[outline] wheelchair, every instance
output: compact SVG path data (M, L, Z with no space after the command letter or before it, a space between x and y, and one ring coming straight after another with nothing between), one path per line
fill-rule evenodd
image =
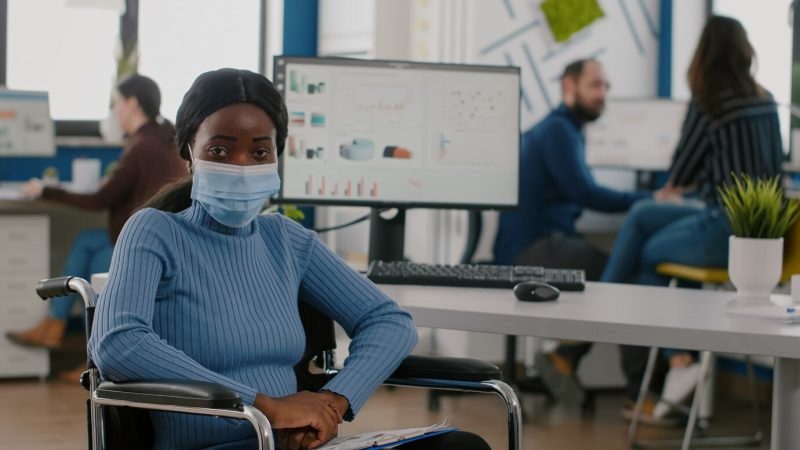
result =
M236 392L214 383L182 380L163 380L120 382L101 381L98 368L87 355L87 368L79 381L89 392L87 403L89 450L120 449L141 449L153 447L154 434L148 411L163 411L222 417L249 421L256 431L259 450L271 450L275 448L274 438L268 419L257 409L244 403ZM501 380L501 372L496 366L482 361L464 358L409 356L383 384L390 385L473 392L495 393L506 403L509 450L522 450L522 420L520 403L514 390ZM294 367L299 390L317 391L332 377L336 375L334 352L336 346L333 321L300 299L299 309L307 340L303 359ZM86 280L76 277L62 277L39 281L36 293L44 300L73 293L79 294L85 304L87 338L91 335L97 294Z

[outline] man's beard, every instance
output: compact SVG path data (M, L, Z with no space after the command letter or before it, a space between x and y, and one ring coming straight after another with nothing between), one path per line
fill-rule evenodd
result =
M586 107L580 99L576 99L573 109L574 113L578 116L581 121L586 122L591 122L599 118L603 111L603 106L602 106L595 110Z

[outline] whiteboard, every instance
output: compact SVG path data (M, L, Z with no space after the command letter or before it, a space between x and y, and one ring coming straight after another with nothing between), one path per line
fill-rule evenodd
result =
M22 91L0 89L0 156L55 156L54 125L50 115L48 92Z
M669 170L672 156L679 140L681 128L688 105L686 102L663 99L626 100L616 99L607 102L605 111L599 119L586 126L586 160L589 165L595 167L619 167L646 170Z

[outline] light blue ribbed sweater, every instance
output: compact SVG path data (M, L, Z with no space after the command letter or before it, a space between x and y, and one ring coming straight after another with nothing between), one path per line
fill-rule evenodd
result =
M355 413L416 344L417 335L410 317L366 278L352 270L319 240L316 234L277 214L259 217L243 229L229 228L215 221L196 201L188 210L173 214L146 208L128 219L116 246L107 283L99 299L89 351L105 379L116 381L146 379L187 379L213 381L233 389L250 405L258 392L274 397L286 396L297 391L293 367L304 351L305 339L298 313L298 296L339 322L353 339L342 371L324 388L347 397ZM180 414L152 413L157 436L157 448L240 448L254 440L254 432L247 423Z

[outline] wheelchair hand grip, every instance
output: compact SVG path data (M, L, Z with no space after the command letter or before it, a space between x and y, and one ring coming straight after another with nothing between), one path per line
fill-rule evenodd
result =
M36 288L36 292L42 300L46 300L50 298L63 296L73 292L69 285L70 280L75 277L66 277L47 279L39 281Z

